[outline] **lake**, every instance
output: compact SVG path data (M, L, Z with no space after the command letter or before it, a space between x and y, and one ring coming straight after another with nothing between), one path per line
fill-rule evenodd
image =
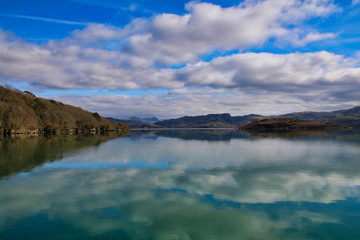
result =
M113 134L88 136L0 138L0 239L195 239L268 239L360 239L360 132L354 130L328 133L286 134L262 134L256 135L230 130L171 130L167 131L134 131L124 138Z

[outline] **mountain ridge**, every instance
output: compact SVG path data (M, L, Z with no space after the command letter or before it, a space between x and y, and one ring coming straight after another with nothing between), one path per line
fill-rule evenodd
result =
M185 116L178 118L164 120L149 124L145 123L124 121L132 128L238 128L255 121L267 118L295 118L303 120L309 120L327 123L334 125L347 126L358 128L360 128L360 105L349 109L326 112L304 111L306 112L296 112L278 115L262 116L264 115L251 114L240 116L231 116L229 113L213 114L194 116Z

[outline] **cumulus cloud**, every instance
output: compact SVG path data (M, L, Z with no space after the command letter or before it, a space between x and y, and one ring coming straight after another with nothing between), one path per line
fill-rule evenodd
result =
M122 29L100 24L89 24L85 29L75 31L70 37L60 41L51 41L47 44L39 46L17 41L16 44L3 37L1 43L2 49L1 58L4 62L10 56L18 56L2 67L10 71L1 72L2 77L8 79L22 79L30 82L35 80L38 85L42 80L46 86L51 74L56 82L65 81L64 86L71 88L76 87L71 84L67 86L65 79L72 83L89 84L108 86L115 85L114 81L118 82L118 88L139 88L137 84L126 83L128 74L123 68L146 68L158 63L168 65L184 63L197 60L199 56L217 49L228 50L253 46L259 46L272 37L288 39L298 28L287 29L288 24L297 24L312 17L325 16L335 11L336 7L328 1L297 1L269 0L267 1L246 1L238 6L223 8L214 4L191 2L185 6L189 13L184 15L164 14L157 15L152 19L136 19ZM302 30L303 37L296 40L295 44L300 45L335 36L330 33L318 33L313 31L307 34L306 30ZM24 65L23 69L19 68L14 72L12 62L19 67ZM139 77L131 78L135 82ZM106 69L106 74L99 69ZM34 59L29 64L28 59ZM77 62L78 70L74 67ZM4 36L8 33L0 32ZM29 72L33 72L28 78Z
M10 34L2 33L2 37L0 40L0 60L1 64L0 71L0 76L8 81L19 81L24 80L31 84L53 88L65 89L74 88L94 88L99 87L113 89L125 89L150 88L160 84L158 82L163 82L162 86L180 86L172 82L170 78L164 78L170 70L143 69L136 71L125 68L118 68L111 63L111 60L116 60L119 56L119 52L97 48L82 48L78 45L60 43L59 45L51 42L45 47L25 43L16 38L10 41ZM105 31L104 33L98 33L97 37L102 38L106 38L111 37L114 33Z
M45 46L37 46L25 43L5 32L1 32L0 47L0 75L7 80L25 80L31 84L55 88L95 88L99 87L113 89L140 89L163 88L175 89L187 86L210 86L220 88L246 88L253 87L261 90L288 91L301 91L307 88L313 88L315 83L319 86L337 85L355 87L359 82L360 69L356 67L357 61L327 52L281 54L263 53L245 53L216 58L209 62L200 61L178 69L165 68L161 69L155 68L142 68L120 67L116 64L120 59L124 59L124 55L119 51L97 48L84 48L71 42L50 43ZM87 39L88 32L97 32L96 37L92 33L93 38L104 39L111 39L116 37L118 32L110 30L98 31L93 29L104 28L101 26L91 26L82 33L74 33L82 39Z
M262 114L275 114L278 105L282 103L282 112L321 109L316 106L331 106L335 103L344 107L356 105L358 98L356 90L360 87L360 72L358 59L352 59L326 52L280 54L266 53L242 53L216 58L208 62L198 61L178 69L166 68L141 68L124 65L125 58L131 61L139 57L128 58L122 51L82 46L96 42L100 44L116 39L119 35L138 30L133 28L126 33L100 25L92 25L81 32L75 32L71 38L38 46L26 43L6 32L0 32L0 76L8 82L24 80L34 86L57 89L88 88L127 89L147 89L162 88L169 89L171 94L136 97L115 96L59 97L59 100L110 116L114 114L114 107L124 114L155 114L160 117L179 116L186 114L201 114L219 112L229 112L233 114L244 114L256 111ZM93 37L92 41L86 43L89 35ZM105 105L101 102L107 98ZM122 107L116 107L120 102ZM76 44L81 41L84 45ZM212 102L211 107L206 103Z
M307 88L313 88L315 83L321 86L350 84L352 86L360 84L360 68L355 67L358 61L345 58L342 56L323 51L322 52L308 53L275 54L269 53L246 53L217 58L209 62L199 62L179 70L177 74L179 78L187 79L187 85L205 85L221 87L233 87L244 88L248 87L261 89L271 91L287 92L292 91L301 91Z
M130 54L153 59L153 61L170 65L182 63L188 61L196 60L199 55L207 53L215 49L223 49L228 50L236 48L242 49L252 46L260 46L266 41L271 38L283 38L296 32L297 28L290 29L286 27L291 24L295 26L305 20L313 17L326 16L338 10L338 8L329 1L301 1L293 0L289 1L277 0L271 0L267 1L247 1L237 6L225 8L209 3L204 3L190 2L185 6L189 13L181 16L172 14L163 14L156 16L147 28L145 33L136 34L130 37L130 45L128 49ZM318 34L318 37L311 35L301 42L303 44L334 36L327 34Z
M321 40L335 38L337 35L333 33L319 33L316 31L301 33L301 31L291 31L293 32L289 33L280 40L278 44L288 44L285 42L287 42L299 47L304 46L312 42L321 41Z
M25 42L8 32L0 31L0 81L6 83L24 81L35 87L46 89L81 89L98 88L114 90L148 89L165 88L172 93L168 96L163 95L125 98L112 96L110 102L121 101L129 104L137 103L143 106L152 106L142 111L164 107L158 114L162 116L168 115L171 106L172 112L183 113L183 108L191 112L219 111L218 108L236 114L245 112L241 110L234 110L237 104L252 101L252 105L243 106L243 109L253 109L260 106L260 112L265 114L270 105L282 102L281 97L294 104L296 110L306 109L306 99L314 97L324 105L330 102L341 99L341 105L351 106L356 99L355 89L359 88L359 70L357 61L327 52L281 54L265 53L241 53L242 49L261 46L270 39L274 39L279 44L303 46L311 42L337 37L335 33L322 33L307 27L303 23L315 17L326 17L340 9L329 0L289 0L274 0L262 1L248 0L236 6L224 8L210 3L191 2L186 5L187 14L179 15L165 13L157 15L150 19L136 19L123 28L101 24L89 23L85 29L75 31L67 38L38 45ZM209 54L213 51L228 51L240 48L240 53L216 58L208 62L199 60L203 54ZM106 99L106 96L89 97L88 101L83 102L82 106L87 107L89 101ZM204 103L209 101L219 108L206 107ZM268 102L264 103L259 96L267 97ZM174 64L184 64L179 68L172 68ZM127 112L137 112L134 106ZM175 104L185 104L186 108ZM288 109L285 103L283 110ZM206 91L206 95L198 93ZM194 103L189 107L189 101Z
M353 0L352 3L353 6L359 4L360 4L360 0Z

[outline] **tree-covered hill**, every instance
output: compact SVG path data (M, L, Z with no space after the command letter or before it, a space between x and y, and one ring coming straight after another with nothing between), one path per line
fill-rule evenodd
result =
M101 132L111 130L116 130L124 132L130 131L126 124L114 122L102 117L97 113L92 113L83 109L61 103L57 101L40 98L27 91L23 92L13 89L2 87L0 85L0 132L4 135L19 133L69 133L92 132Z

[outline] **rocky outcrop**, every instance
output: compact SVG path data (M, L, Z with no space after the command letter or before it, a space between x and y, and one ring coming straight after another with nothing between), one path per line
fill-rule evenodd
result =
M250 131L264 131L262 132L271 131L289 131L310 130L321 130L338 129L342 127L332 125L327 123L321 122L304 120L292 118L267 118L269 119L264 119L253 122L240 128L241 130Z

